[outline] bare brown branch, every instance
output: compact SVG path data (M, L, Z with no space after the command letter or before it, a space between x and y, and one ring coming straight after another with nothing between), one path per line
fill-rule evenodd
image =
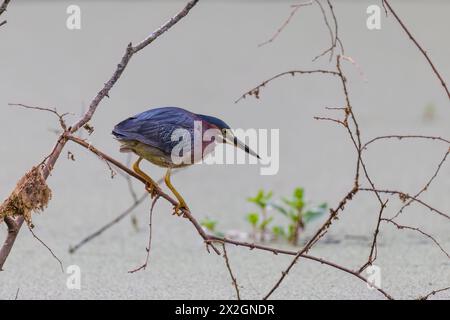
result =
M450 285L449 287L441 288L443 289L434 290L424 296L419 298L419 300L426 300L432 296L436 295L437 294L445 291L450 290Z
M67 126L64 120L64 117L70 114L68 113L61 114L55 109L57 108L52 108L36 107L18 103L10 103L7 105L12 106L21 107L27 109L49 112L53 114L58 117L61 128L65 131L67 128Z
M119 222L124 218L134 211L144 200L148 198L148 194L146 193L136 200L132 205L111 221L106 224L88 236L84 238L78 243L75 245L70 247L69 249L69 253L74 253L83 246L95 238L99 236L105 231L113 226Z
M382 218L381 220L392 224L398 228L400 230L405 230L403 229L415 231L423 235L433 241L444 254L450 259L450 255L434 237L427 233L423 231L419 228L402 225L396 222L392 219L388 219Z
M390 4L387 0L382 0L382 1L385 6L393 15L402 28L406 33L410 39L416 46L423 55L432 69L434 73L439 80L441 84L441 85L445 91L449 100L450 100L450 92L443 78L436 67L431 60L429 56L425 50L418 42L409 30L401 19L394 10Z
M59 264L62 273L63 272L64 274L64 269L63 264L60 258L58 258L51 248L42 240L37 236L30 226L28 226L28 228L33 237L41 244L46 248L53 257Z
M411 199L404 204L397 213L392 219L396 218L402 213L404 209L408 206L424 192L429 188L431 184L437 176L438 175L450 152L450 147L449 147L444 155L444 156L437 166L437 168L431 177L426 183L413 197L413 199Z
M312 1L307 2L294 5L290 6L293 8L290 13L288 17L283 23L277 30L272 37L265 41L259 44L258 43L258 47L261 47L268 44L273 42L281 33L284 30L301 7L308 6L312 4Z
M445 213L442 211L435 208L429 204L404 192L393 190L380 189L376 189L378 193L382 193L394 195L398 195L401 200L403 201L409 199L413 200L418 203L427 208L432 212L434 212L438 214L447 219L450 219L450 215ZM375 189L369 188L359 188L359 191L366 191L373 192L376 190Z
M223 255L225 262L226 265L232 281L232 283L234 287L236 292L237 300L241 300L239 286L231 268L231 267L226 249L226 246L224 242L222 243L223 251Z
M146 258L144 264L137 268L129 271L129 273L134 273L141 270L145 270L146 269L148 265L151 247L152 239L152 220L153 212L155 205L159 198L159 196L156 196L153 200L151 206L149 216L149 235L148 244L146 248L146 253L147 251Z
M260 90L264 87L269 83L276 79L289 75L294 76L298 74L300 75L305 74L327 74L337 76L339 75L339 73L335 71L327 70L290 70L292 71L283 72L276 75L264 81L255 87L248 91L242 95L236 100L235 99L235 103L237 103L241 100L246 98L248 96L253 96L257 99L259 99L260 95Z

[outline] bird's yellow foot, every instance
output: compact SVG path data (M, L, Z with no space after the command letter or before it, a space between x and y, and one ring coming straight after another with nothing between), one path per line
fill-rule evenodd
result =
M146 190L150 195L152 199L158 194L158 186L154 184L150 183L146 183L145 188Z
M173 215L181 216L185 215L184 214L182 210L183 209L189 210L189 209L185 202L183 201L174 206L174 211Z
M143 179L145 184L145 188L147 191L151 196L151 198L153 198L158 194L159 188L156 182L140 169L139 165L143 158L139 157L135 163L133 165L133 169L137 175L138 175Z

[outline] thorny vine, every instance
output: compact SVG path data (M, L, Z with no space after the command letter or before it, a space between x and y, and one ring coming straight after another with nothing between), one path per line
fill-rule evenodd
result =
M428 188L439 173L450 152L450 140L442 137L417 135L389 135L379 136L363 143L361 136L361 130L351 102L347 80L341 64L343 60L354 61L349 57L344 56L343 46L338 34L338 24L334 9L330 0L325 1L334 23L329 22L325 8L319 0L315 0L321 11L331 37L331 46L315 58L315 60L329 53L331 61L334 57L336 61L336 70L295 70L283 72L272 77L243 94L236 102L249 96L260 97L260 90L274 80L287 75L299 75L320 74L336 77L341 84L346 107L325 108L342 112L342 118L316 116L317 121L330 121L344 128L356 151L356 165L353 186L331 210L329 216L303 248L297 251L279 249L268 246L225 238L207 234L189 210L182 209L183 215L193 226L204 241L208 251L212 250L223 257L238 299L242 298L236 275L232 270L226 248L227 244L271 252L276 255L281 254L290 255L294 257L278 280L263 298L268 299L280 286L296 263L302 258L325 265L351 275L372 286L387 299L393 299L393 296L380 287L375 286L361 273L377 259L377 241L382 222L389 223L399 229L406 229L416 232L430 239L450 260L450 255L433 236L418 228L400 224L395 220L410 203L416 203L450 221L450 216L419 198ZM433 174L423 187L413 196L401 191L385 189L375 186L368 171L363 156L369 145L376 142L391 139L421 139L439 142L446 146L446 152ZM333 262L307 254L328 231L339 214L343 212L346 206L360 192L373 193L379 204L378 216L367 260L356 271ZM67 126L64 119L65 114L59 114L55 109L34 107L22 104L11 104L15 106L50 112L58 117L62 131L52 151L38 166L44 179L48 178L68 141L78 144L99 157L103 161L107 163L112 173L116 167L130 182L132 178L144 183L143 179L123 164L96 148L86 141L73 135L80 129L84 128L92 133L93 129L89 123L101 101L105 98L121 76L133 55L146 47L182 19L197 4L198 0L189 1L180 12L136 46L129 44L124 55L113 74L94 98L83 117L71 126ZM8 228L8 235L0 251L0 271L3 266L13 246L19 231L24 221L24 215L16 215L0 216L0 223L3 219ZM137 197L131 189L134 201L129 209L122 213L115 219L70 249L72 253L129 214L146 199L148 195ZM427 54L418 43L392 8L388 1L381 0L386 12L390 11L398 22L425 57L448 95L447 85ZM143 265L129 272L134 272L147 268L151 246L151 219L154 206L159 199L163 199L175 206L178 202L159 188L151 205L149 216L149 238L146 258ZM389 198L383 199L383 196L397 196L405 203L396 215L391 218L383 217ZM287 20L269 40L261 45L273 42L293 17L299 8L311 4L305 3L295 6ZM418 299L426 299L450 288L436 289ZM0 8L0 15L4 12L9 1L5 0ZM370 186L361 186L361 175L365 177ZM334 55L336 47L340 47L340 54ZM221 244L222 252L214 245Z

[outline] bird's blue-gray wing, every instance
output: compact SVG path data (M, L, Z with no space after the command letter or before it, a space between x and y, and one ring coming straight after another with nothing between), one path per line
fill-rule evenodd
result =
M113 133L118 140L135 140L159 149L168 154L172 153L172 149L180 142L178 140L172 141L172 133L177 129L186 129L192 136L194 126L195 114L180 108L172 107L163 107L149 110L127 119L115 126Z

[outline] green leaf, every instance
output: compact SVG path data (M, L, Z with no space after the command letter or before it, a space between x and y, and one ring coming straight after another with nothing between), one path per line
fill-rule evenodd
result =
M271 206L277 211L286 216L288 215L288 210L287 210L282 206L275 203L271 203Z
M304 201L299 199L295 199L291 200L284 198L283 197L283 202L289 206L291 208L296 211L301 210L304 206Z
M260 224L260 229L265 229L269 223L273 220L273 217L270 217L262 221L261 226Z
M300 187L298 187L294 190L294 194L293 194L295 199L297 200L301 200L301 202L303 202L304 194L304 189Z
M290 207L290 208L295 209L296 207L295 201L290 200L286 198L282 198L282 201Z
M273 234L276 236L285 236L286 234L284 228L281 226L274 226L272 229Z
M259 220L259 215L256 213L249 213L246 217L247 221L253 226L255 227L257 224Z
M255 197L250 197L246 200L257 205L261 208L266 208L269 202L273 195L273 192L271 191L267 192L267 194L263 191L265 190L260 189Z
M299 218L298 213L291 212L289 213L289 217L294 223L298 222Z

